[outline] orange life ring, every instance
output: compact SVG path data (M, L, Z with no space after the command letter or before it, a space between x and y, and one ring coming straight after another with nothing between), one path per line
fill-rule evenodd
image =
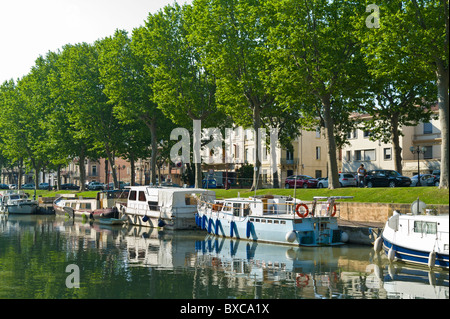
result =
M336 204L334 204L333 207L333 211L330 216L333 217L335 216L337 208L336 209ZM330 205L328 202L327 207L327 214L330 210Z
M296 214L301 218L305 218L309 213L309 212L308 208L306 204L300 203L299 205L298 203L295 209ZM304 207L306 211L304 214L302 214L299 212L299 208L302 207Z

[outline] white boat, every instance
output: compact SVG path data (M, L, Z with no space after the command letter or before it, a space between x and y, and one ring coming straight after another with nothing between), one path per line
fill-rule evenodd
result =
M394 211L393 216L388 219L382 232L382 236L377 239L374 244L374 249L377 253L383 249L387 255L389 261L398 261L420 265L424 265L430 268L437 267L447 269L449 268L449 215L413 214L404 214Z
M126 199L129 191L105 191L97 193L96 198L89 198L77 197L76 194L64 194L53 202L53 207L56 214L65 216L87 218L95 220L106 218L117 218L119 215L118 208L116 207L116 203Z
M201 196L210 200L215 200L215 192L204 189L166 187L141 186L130 186L128 199L126 204L119 204L119 210L122 215L126 215L128 224L153 227L162 227L173 230L182 229L191 229L195 228L195 219L194 214L197 212L198 202Z
M336 212L337 208L336 200L354 198L350 196L315 197L312 202L301 201L290 197L268 195L245 198L233 198L222 200L217 200L212 203L205 203L200 207L196 220L198 226L215 235L256 241L305 246L328 246L344 244L348 239L348 235L338 229Z
M9 190L0 193L0 212L4 213L15 214L32 214L36 213L38 206L38 201L30 199L26 193L22 191Z

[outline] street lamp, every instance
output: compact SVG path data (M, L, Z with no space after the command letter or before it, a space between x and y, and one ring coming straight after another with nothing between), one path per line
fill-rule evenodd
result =
M424 147L415 146L417 147L412 146L411 145L410 150L413 154L417 153L418 155L417 162L418 160L418 179L417 186L421 186L420 179L420 163L419 161L420 157L420 153L424 154L426 152L427 148L423 146Z

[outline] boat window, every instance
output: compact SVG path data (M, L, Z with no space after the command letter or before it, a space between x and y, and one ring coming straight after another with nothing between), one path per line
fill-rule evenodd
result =
M185 204L188 205L197 205L197 196L196 198L195 194L185 194Z
M250 208L249 204L244 204L243 207L243 215L244 217L249 215L250 213Z
M145 192L143 191L139 191L139 201L146 201L146 199Z
M414 221L414 232L420 233L431 234L436 234L437 232L437 223L435 222L418 221Z
M134 191L130 191L129 198L129 200L135 201L136 200L137 194L136 194L137 192L133 190Z
M278 224L280 222L278 220L274 220L274 224Z
M91 203L80 203L80 209L91 209Z
M154 201L148 201L149 209L150 210L154 211L158 211L158 202Z
M225 202L225 204L223 208L223 211L231 211L232 206L231 208L230 204L231 205L229 202Z
M286 224L286 222L284 221L280 221L280 224Z
M267 223L272 223L272 220L267 220Z
M238 216L240 215L240 211L241 205L240 203L233 203L233 214L234 216Z

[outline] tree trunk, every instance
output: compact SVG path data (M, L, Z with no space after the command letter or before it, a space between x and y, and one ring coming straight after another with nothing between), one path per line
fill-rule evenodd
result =
M130 185L133 186L135 185L136 174L135 173L135 163L134 156L132 155L130 155L130 164L131 176Z
M86 172L85 167L85 155L84 148L82 148L82 149L79 156L79 164L78 162L80 173L80 189L81 191L85 191Z
M261 169L261 164L259 156L260 150L260 140L259 129L261 126L261 108L258 104L253 107L253 127L255 134L255 142L254 140L255 146L255 163L253 177L253 183L251 187L251 191L255 191L253 190L260 188L261 184L261 180L259 177L261 173L260 171Z
M21 158L19 159L18 168L18 174L17 189L21 190L19 189L21 189L23 175L22 171L23 163L23 159Z
M117 177L117 169L121 170L120 169L122 168L117 168L115 165L115 153L110 151L110 149L108 145L105 145L105 149L108 160L111 166L112 170L113 179L114 189L120 189L119 181Z
M109 163L108 159L106 159L104 160L105 164L105 168L104 166L105 172L105 182L104 182L107 187L108 187L109 183Z
M57 181L56 190L61 190L61 167L62 165L61 164L57 166Z
M330 95L321 97L321 100L324 110L325 133L326 135L328 149L327 152L328 177L328 188L333 189L340 187L338 171L337 159L336 154L336 143L334 135L334 122L331 115L331 108Z
M158 148L157 141L157 136L156 119L157 118L153 117L150 122L151 140L151 148L152 150L151 154L150 171L151 175L150 176L150 181L154 186L156 183L156 163L158 151L157 146Z
M394 150L393 155L394 164L394 168L398 173L402 174L402 149L400 145L400 141L399 138L400 134L398 129L399 123L398 119L400 114L396 113L392 116L391 121L391 132L392 142Z
M439 60L437 63L437 76L438 98L439 116L441 127L441 154L440 177L440 183L439 188L448 189L449 185L449 133L448 129L449 119L449 98L448 94L449 90L449 69L445 67L443 61Z

